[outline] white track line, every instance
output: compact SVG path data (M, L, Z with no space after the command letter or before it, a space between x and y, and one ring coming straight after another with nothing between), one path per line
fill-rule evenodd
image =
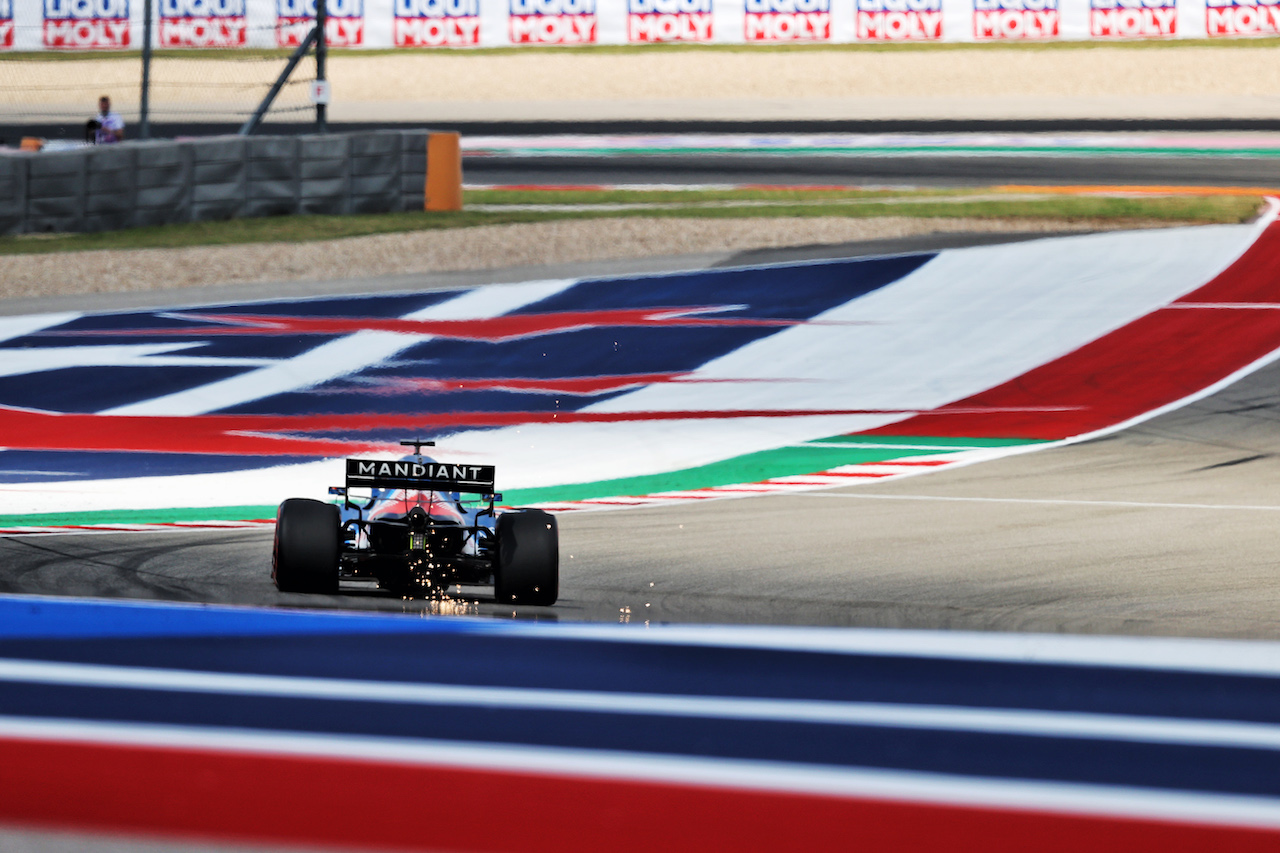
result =
M1241 511L1280 511L1280 506L1175 503L1102 500L1007 498L960 496L906 495L891 495L862 493L803 492L777 492L778 495L796 495L807 497L900 501L962 502L1062 506L1087 506L1129 508L1156 508Z

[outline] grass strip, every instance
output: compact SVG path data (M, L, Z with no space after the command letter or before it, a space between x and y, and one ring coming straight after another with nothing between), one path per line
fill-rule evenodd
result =
M1090 195L1048 198L968 201L873 201L863 204L801 202L763 207L687 207L597 211L578 206L564 210L510 211L412 212L340 216L328 215L294 216L179 224L87 234L22 235L0 238L0 255L39 254L72 251L172 248L278 242L305 242L374 235L509 224L626 217L725 218L833 216L844 217L980 218L985 219L1031 218L1069 221L1096 220L1121 225L1127 222L1210 223L1240 223L1254 216L1262 197L1246 196L1103 197Z

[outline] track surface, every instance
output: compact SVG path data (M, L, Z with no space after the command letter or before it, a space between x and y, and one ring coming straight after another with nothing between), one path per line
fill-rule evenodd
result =
M716 501L690 506L561 515L562 599L555 608L500 608L491 603L402 601L374 593L329 597L280 595L269 582L269 531L69 535L0 539L0 591L254 604L461 613L556 620L765 623L1280 638L1275 535L1280 520L1280 366L1273 365L1198 403L1108 438L901 481L798 495ZM881 252L926 248L918 240L845 249ZM796 258L796 249L752 254L753 263Z
M1038 157L1016 156L796 156L709 155L671 155L619 156L606 159L587 157L468 157L463 164L467 182L482 184L616 184L643 183L700 184L739 183L817 185L897 184L951 186L1003 184L1108 184L1280 186L1280 160L1272 158L1232 157L1191 159L1153 156Z

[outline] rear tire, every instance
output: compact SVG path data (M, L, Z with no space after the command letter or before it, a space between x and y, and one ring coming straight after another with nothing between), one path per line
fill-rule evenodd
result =
M498 517L496 526L497 546L497 558L495 568L495 599L502 604L527 604L545 606L553 605L558 597L558 532L555 517L538 509L504 513Z
M273 550L272 577L279 591L335 594L338 590L338 571L340 555L340 516L336 506L309 499L288 499L280 505L277 517Z

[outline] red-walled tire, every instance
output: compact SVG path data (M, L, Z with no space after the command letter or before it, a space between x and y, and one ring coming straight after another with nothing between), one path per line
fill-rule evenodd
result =
M497 559L495 567L495 600L503 604L526 604L546 606L554 604L558 597L558 532L555 517L538 509L504 513L498 517L496 528L497 546Z
M309 499L288 499L281 504L277 516L273 553L272 577L278 589L283 592L327 593L334 594L338 592L338 573L340 554L340 516L336 506Z

